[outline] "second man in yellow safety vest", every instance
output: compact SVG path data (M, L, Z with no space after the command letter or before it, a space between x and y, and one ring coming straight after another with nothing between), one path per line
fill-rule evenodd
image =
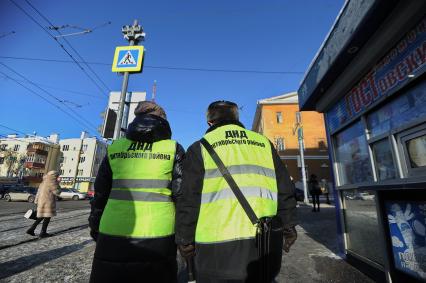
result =
M255 239L256 227L251 222L211 156L199 141L189 147L185 158L182 188L183 198L177 203L176 226L176 240L182 255L188 259L195 255L195 268L197 282L259 282L259 273L256 269L258 258ZM279 216L284 226L284 250L288 252L290 247L296 239L296 202L294 196L294 187L285 167L273 146L267 138L257 133L247 130L239 121L237 104L226 101L217 101L208 106L207 119L209 126L204 138L212 147L222 161L255 213L257 218ZM280 267L267 277L274 278Z
M155 103L146 101L139 103L135 111L136 117L129 126L125 137L114 141L108 148L108 152L100 167L95 183L95 195L91 203L91 213L89 219L91 234L97 243L92 268L90 282L176 282L177 267L176 262L176 246L174 241L175 227L175 202L181 196L180 189L184 151L182 147L175 141L171 139L171 130L163 109Z

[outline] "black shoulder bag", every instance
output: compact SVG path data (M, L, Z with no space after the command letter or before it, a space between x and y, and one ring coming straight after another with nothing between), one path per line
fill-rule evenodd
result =
M253 225L257 226L256 241L256 246L258 253L258 260L257 264L258 270L256 273L260 278L261 282L271 282L278 274L281 267L283 242L283 225L281 219L277 216L271 216L258 218L250 205L226 167L213 148L203 137L200 141L212 158L242 207Z

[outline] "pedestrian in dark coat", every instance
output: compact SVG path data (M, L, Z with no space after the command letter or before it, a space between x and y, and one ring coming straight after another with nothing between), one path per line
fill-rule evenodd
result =
M51 236L51 235L47 233L47 228L50 221L51 217L56 216L56 197L60 194L59 181L60 181L58 171L49 171L43 178L43 180L38 189L35 199L35 203L37 207L37 218L31 227L27 230L27 234L35 236L34 232L39 223L43 221L41 232L39 236L40 238Z
M137 207L150 205L139 201L137 206L135 200L130 199L128 204L117 210L109 210L106 216L107 203L117 201L111 196L118 191L113 186L114 182L119 181L114 175L114 170L119 170L111 165L112 161L106 155L101 164L94 185L95 193L91 203L91 211L89 219L90 232L93 239L97 242L93 262L90 282L162 282L167 283L176 281L177 273L176 255L177 250L173 235L162 237L145 237L141 238L130 236L123 236L100 232L100 222L103 217L112 217L117 221L115 225L110 223L109 229L117 229L121 218L123 223L132 217L137 220L132 227L126 226L130 235L135 231L140 230L143 225L161 225L165 223L154 223L151 217L136 212ZM139 103L135 111L136 118L130 124L126 133L126 139L139 145L153 144L170 141L171 137L171 130L164 111L161 107L154 103L146 101ZM164 191L169 190L171 199L174 203L181 195L180 189L184 151L181 145L176 143L175 155L171 166L162 166L163 170L171 173L171 181L168 187L161 190ZM122 154L139 155L128 159L123 159L122 164L130 164L129 168L138 163L137 159L145 159L149 156L149 152L126 150ZM149 196L150 194L133 188L132 194L124 189L118 189L122 193L128 192L127 196L136 197L141 193ZM160 207L165 203L153 202L159 204L160 208L151 210L142 210L152 215L165 214ZM133 168L138 172L148 172L152 168ZM155 195L160 189L153 188L151 195ZM136 175L135 179L142 179ZM124 138L115 141L122 141ZM175 219L171 214L170 218Z
M313 204L313 208L312 211L315 212L319 212L320 210L320 204L319 197L321 194L321 189L318 182L317 177L315 174L312 174L308 182L308 188L310 193L312 197Z

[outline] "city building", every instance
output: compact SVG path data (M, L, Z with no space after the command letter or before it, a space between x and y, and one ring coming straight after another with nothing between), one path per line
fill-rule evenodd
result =
M104 122L102 128L102 137L109 139L112 139L114 134L115 125L117 118L117 114L120 100L121 92L110 92L110 94L107 108L103 115L104 115ZM134 111L138 103L146 100L146 92L127 92L126 99L125 101L127 102L124 107L123 119L122 128L127 129L128 124L135 118Z
M93 185L101 162L106 154L107 144L103 141L98 140L96 137L88 137L87 132L82 132L80 138L63 139L59 141L61 151L60 170L61 181L60 185L64 188L73 188L82 192L86 192L89 190L93 190Z
M318 175L318 180L325 179L331 181L330 174L329 161L323 115L314 111L307 111L299 112L298 97L296 91L278 96L264 99L258 101L255 115L252 127L252 130L262 134L269 138L274 145L287 168L290 175L298 188L303 189L301 166L301 158L300 154L298 133L301 133L299 127L303 128L303 134L305 170L307 179L312 174Z
M338 233L341 251L348 261L378 282L426 282L426 276L426 73L426 1L352 1L346 1L335 23L310 66L298 90L300 107L302 111L313 110L324 113L330 154L336 188L335 192L338 228Z
M22 179L23 183L30 186L37 187L41 183L43 175L52 170L57 170L59 155L59 146L58 142L59 138L58 134L53 134L46 138L34 135L28 135L24 137L19 137L15 134L0 139L0 176L7 177L18 177Z

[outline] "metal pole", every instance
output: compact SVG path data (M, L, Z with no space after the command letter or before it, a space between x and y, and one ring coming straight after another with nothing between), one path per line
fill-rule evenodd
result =
M114 135L114 139L117 139L121 137L122 129L122 124L124 108L125 100L128 86L129 72L124 72L124 75L122 87L119 104L119 107L117 115L117 120L115 126ZM140 26L138 26L138 20L134 20L133 26L131 27L125 26L123 32L125 36L129 41L129 46L135 45L138 41L138 37L142 36L143 37Z
M125 100L128 86L129 72L125 72L124 74L122 88L120 98L116 124L115 125L114 135L114 139L117 139L121 137L121 129L123 115L124 109ZM129 44L130 46L134 45L134 41L132 39Z
M302 180L304 191L304 203L308 204L309 203L307 189L306 172L305 168L304 155L304 146L303 133L303 129L301 126L298 130L299 151L300 153L301 168Z

